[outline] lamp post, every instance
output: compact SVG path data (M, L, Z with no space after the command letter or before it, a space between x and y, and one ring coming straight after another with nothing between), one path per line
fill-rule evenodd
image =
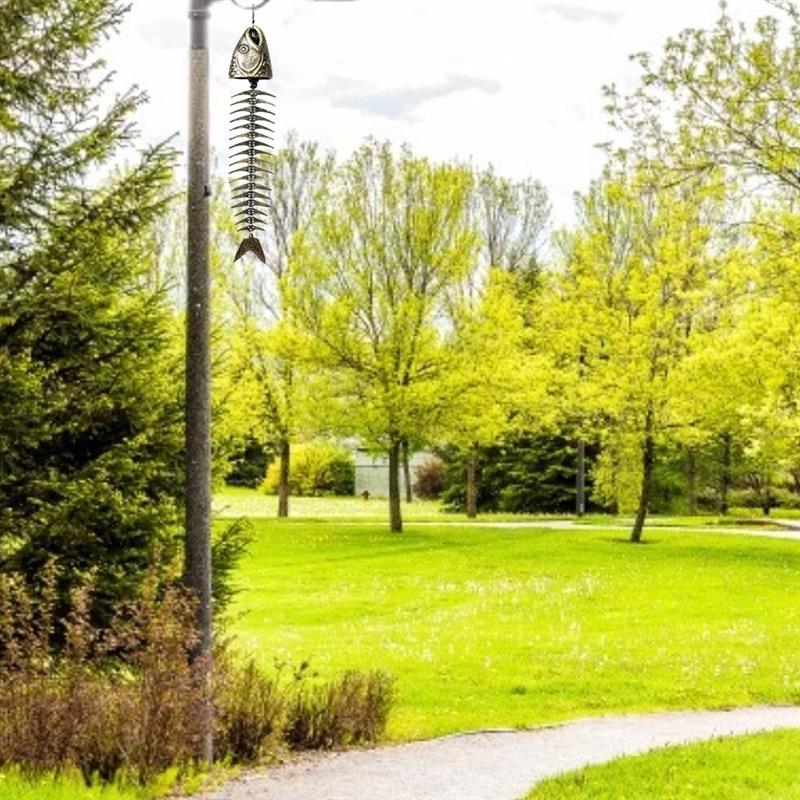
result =
M190 35L187 218L187 306L186 329L185 446L185 551L184 581L197 600L197 624L198 642L192 657L210 674L212 646L211 555L211 391L210 340L209 211L210 186L209 171L209 78L208 21L213 0L189 0ZM213 758L212 720L210 705L205 712L201 755L206 762ZM238 5L253 9L263 6L269 0L260 0L247 4L233 0Z
M207 31L210 5L215 0L190 0L189 108L187 216L187 274L185 428L185 553L184 580L197 602L197 642L193 657L210 675L212 638L211 577L211 437L209 222L209 66ZM213 730L211 709L209 704L203 714L199 756L208 763L213 759Z

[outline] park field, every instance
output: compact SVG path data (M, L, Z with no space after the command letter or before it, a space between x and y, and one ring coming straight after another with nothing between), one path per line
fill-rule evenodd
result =
M114 784L105 786L97 785L88 788L78 773L50 778L43 778L33 781L20 776L16 771L0 769L0 800L152 800L166 795L170 788L164 783L160 782L146 789L125 785Z
M663 800L800 800L800 782L797 766L800 755L800 731L780 731L773 733L727 739L681 747L674 747L635 757L624 758L610 763L573 772L541 784L530 793L527 800Z
M409 522L403 535L389 535L384 522L253 519L254 540L236 576L241 591L234 604L231 627L243 649L266 663L308 661L324 677L347 668L385 668L397 676L397 703L388 729L391 739L412 739L477 728L520 727L609 712L732 706L800 701L800 542L732 535L650 529L646 545L629 545L621 531L596 528L568 531Z

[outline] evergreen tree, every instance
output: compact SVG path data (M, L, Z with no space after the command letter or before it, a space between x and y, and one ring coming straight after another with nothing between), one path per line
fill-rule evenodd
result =
M114 0L8 0L0 5L0 255L0 568L22 570L33 578L49 558L57 558L64 589L93 572L103 604L131 594L156 550L167 556L178 546L181 449L180 399L175 378L180 356L173 324L161 291L148 279L153 257L152 223L164 210L172 160L171 148L161 145L142 153L133 167L112 170L134 138L132 116L145 97L134 90L110 99L109 75L95 55L99 45L120 26L125 6Z

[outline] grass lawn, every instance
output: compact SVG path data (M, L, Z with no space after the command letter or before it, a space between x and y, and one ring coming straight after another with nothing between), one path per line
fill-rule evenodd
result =
M404 535L390 535L383 524L254 520L256 539L238 574L240 588L233 627L245 649L263 659L307 659L324 676L346 668L388 668L398 677L398 702L389 727L394 739L432 736L452 731L501 726L520 726L615 711L727 706L800 700L800 542L652 530L649 545L625 544L622 532L503 529L409 524Z
M23 779L16 774L5 773L0 769L0 800L148 800L156 795L150 792L145 793L137 789L126 789L115 786L87 788L80 777L65 777L31 781Z
M800 774L797 766L800 759L800 731L786 731L767 734L734 738L662 750L641 756L625 758L600 766L587 768L543 783L530 793L528 800L800 800Z
M132 782L120 783L102 786L87 787L78 771L65 775L54 777L25 778L14 768L0 768L0 800L154 800L172 795L180 789L182 796L198 791L205 786L212 786L230 774L222 769L212 775L198 773L179 781L176 770L170 770L155 780L148 787L143 788Z
M344 518L358 520L377 520L388 519L388 500L374 498L367 501L356 497L290 497L290 516L296 518L314 518L329 519ZM216 515L223 518L247 517L256 518L271 518L277 515L277 497L246 488L232 487L225 487L215 493L213 506ZM441 504L435 501L426 501L416 500L412 503L403 505L404 516L408 519L441 519L446 516L441 510Z
M291 497L290 502L290 517L296 519L319 520L388 521L388 500L375 497L367 501L354 497ZM647 528L669 527L702 528L709 526L735 527L748 525L778 527L772 520L797 518L800 512L789 509L774 509L772 518L763 516L756 509L731 509L730 515L702 514L687 516L649 515L647 522ZM256 490L238 487L223 487L214 494L214 511L218 518L275 518L277 509L277 497ZM482 513L476 522L527 522L543 520L570 519L582 525L598 527L633 527L633 517L617 516L605 514L589 514L579 519L567 514L516 514L504 512L500 513ZM465 523L467 519L463 513L444 512L440 502L416 500L409 504L403 502L403 520L417 522Z

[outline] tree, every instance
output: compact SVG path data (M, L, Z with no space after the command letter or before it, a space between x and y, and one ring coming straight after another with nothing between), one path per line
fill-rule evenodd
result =
M751 191L768 179L771 186L796 197L800 191L800 111L796 102L797 77L800 72L800 8L791 0L766 0L778 15L766 15L757 21L752 32L731 18L725 2L720 2L721 13L712 30L686 29L667 41L660 61L643 52L633 57L641 69L640 85L634 93L624 96L613 86L606 88L611 121L618 134L617 148L636 152L640 158L658 161L672 172L673 179L724 169L738 181L746 180Z
M520 286L529 285L535 282L540 270L540 255L551 216L551 206L546 189L540 182L530 178L515 181L495 174L493 166L476 173L470 203L471 218L481 237L481 247L479 258L484 271L489 268L500 269L520 279Z
M316 143L298 140L296 134L290 133L284 146L269 163L274 172L272 180L272 207L265 243L268 271L264 272L245 260L238 268L229 266L223 279L230 302L228 319L234 341L231 345L232 389L245 404L244 413L255 425L261 436L272 441L279 460L278 517L287 517L289 512L289 475L292 441L301 422L302 389L308 383L297 380L297 353L286 295L287 286L291 285L294 238L297 232L309 225L315 206L327 190L334 164L332 153L323 154ZM236 237L235 227L229 217L228 237Z
M179 547L182 436L180 399L174 375L181 370L178 339L160 289L149 280L153 252L152 223L165 211L173 153L164 145L147 150L133 167L109 174L107 166L133 138L131 116L144 99L140 93L127 92L100 111L109 84L102 61L87 61L102 40L119 26L125 7L115 0L38 0L4 3L0 9L0 177L0 568L24 571L33 581L49 558L57 558L63 592L93 573L98 590L98 616L117 599L131 596L157 550L166 558Z
M718 184L696 180L665 188L653 180L654 174L640 171L617 174L608 172L604 180L596 183L579 204L580 222L568 248L570 259L562 282L562 312L570 328L591 332L581 343L586 380L592 388L591 396L604 423L599 431L604 447L596 472L598 491L621 506L631 505L637 512L630 539L640 542L649 505L658 443L691 426L691 420L681 414L680 400L687 388L677 381L679 365L685 361L706 328L713 326L716 309L715 294L724 271L726 254L715 249L711 223L725 198ZM574 365L576 335L567 335L567 362Z
M539 277L541 248L549 220L550 206L546 190L536 180L515 181L499 176L492 167L474 174L469 210L471 222L479 236L480 248L476 254L477 262L468 281L454 284L449 290L449 314L453 329L453 357L448 367L445 393L450 400L446 412L446 438L458 450L465 463L466 495L465 510L469 518L477 516L478 481L477 468L478 450L496 441L510 427L515 411L519 412L526 384L534 382L533 360L523 352L524 308L521 298L532 291Z
M297 241L293 286L295 320L311 339L313 362L330 372L346 409L346 425L371 447L389 453L390 530L402 532L399 473L402 441L428 437L448 400L442 393L441 378L447 368L447 332L445 328L447 289L468 279L475 263L476 236L468 224L467 209L471 180L468 170L453 165L435 165L404 150L396 155L389 145L368 141L339 169L325 204L320 206L309 227Z
M442 393L448 400L442 420L443 436L455 448L465 463L465 510L468 517L476 518L478 510L478 451L492 444L512 427L514 415L524 403L523 396L531 377L530 362L523 351L523 318L521 305L514 292L515 283L506 273L493 269L477 297L471 292L462 292L450 302L449 313L453 328L451 353L442 382Z

